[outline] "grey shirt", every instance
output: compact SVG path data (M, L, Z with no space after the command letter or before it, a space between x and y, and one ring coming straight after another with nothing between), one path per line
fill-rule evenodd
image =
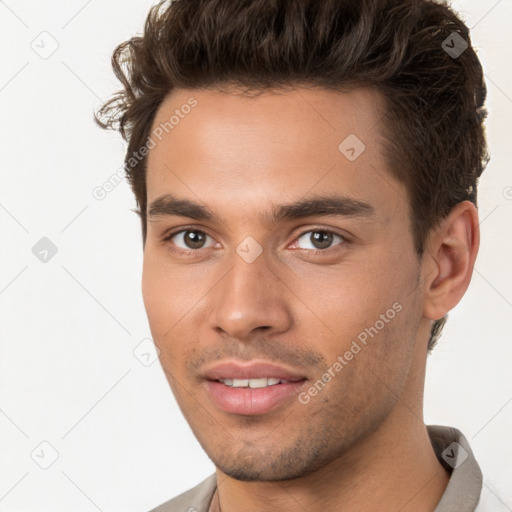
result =
M449 482L443 495L434 512L475 512L482 490L482 474L467 440L459 430L451 427L428 425L427 429L433 448L439 461L451 474ZM196 486L149 512L208 512L216 487L216 474L213 474Z

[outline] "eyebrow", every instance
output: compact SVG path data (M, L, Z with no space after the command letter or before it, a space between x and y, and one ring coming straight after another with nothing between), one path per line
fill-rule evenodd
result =
M345 196L337 195L317 195L309 198L286 204L273 206L270 214L262 214L262 221L269 223L277 223L286 220L294 220L308 217L327 216L358 217L370 217L375 215L375 209L371 204ZM170 194L165 194L152 202L148 209L148 220L164 216L179 216L201 221L214 221L220 219L205 206L188 199L177 198Z

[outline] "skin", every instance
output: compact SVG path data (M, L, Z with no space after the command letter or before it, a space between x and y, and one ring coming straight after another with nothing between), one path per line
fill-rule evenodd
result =
M212 510L253 512L270 510L433 511L445 490L449 476L435 458L423 419L423 392L428 337L432 323L456 305L468 287L479 244L477 209L469 202L460 203L429 236L423 257L418 257L413 247L408 196L404 186L393 178L383 152L382 99L377 92L360 88L347 93L303 88L248 97L229 91L175 89L157 110L154 127L165 121L192 96L199 104L149 152L147 175L148 205L166 193L204 205L220 220L199 221L184 217L160 215L148 218L142 284L144 301L154 341L160 350L160 361L178 403L193 432L216 467L218 488ZM203 387L202 371L209 363L232 359L276 362L307 377L302 391L309 389L348 349L363 329L373 326L397 302L403 307L306 405L295 399L262 416L245 416L223 412L211 402ZM317 195L338 193L371 204L375 213L370 216L318 216L273 223L263 217L272 207ZM349 134L355 134L367 147L354 162L349 161L337 147ZM249 235L259 243L263 252L249 264L235 250ZM206 233L203 249L191 248L181 235L166 239L167 235L191 228ZM330 230L341 236L314 255L310 232Z

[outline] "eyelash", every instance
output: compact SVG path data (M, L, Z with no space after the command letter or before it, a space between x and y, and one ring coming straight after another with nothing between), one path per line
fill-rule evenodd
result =
M331 251L342 246L346 245L349 241L346 236L333 230L318 227L309 229L299 233L294 239L293 242L295 242L303 236L308 233L320 232L335 235L343 240L335 246L324 249L302 249L313 255L322 254L330 254ZM213 238L210 234L203 230L190 227L186 227L172 232L165 237L162 241L167 244L167 248L170 252L182 254L192 254L197 255L210 248L190 249L184 249L178 248L168 243L175 235L188 231L190 231L203 234ZM294 250L301 250L300 248Z

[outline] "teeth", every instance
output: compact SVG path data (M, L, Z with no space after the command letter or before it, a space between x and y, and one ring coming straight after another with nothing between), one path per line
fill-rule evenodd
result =
M233 387L242 387L259 388L263 388L269 386L276 385L280 383L285 383L290 382L284 379L268 378L254 378L252 379L219 379L219 381L228 386Z
M258 378L254 379L250 379L249 382L249 387L252 388L260 388L267 387L268 383L268 379L266 378Z

